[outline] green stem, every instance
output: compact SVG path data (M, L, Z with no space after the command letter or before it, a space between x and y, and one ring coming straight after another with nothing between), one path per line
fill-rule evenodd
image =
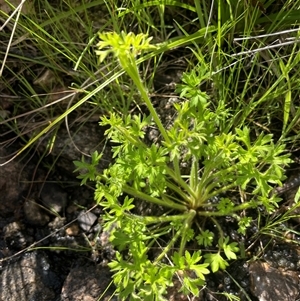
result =
M153 106L146 89L142 82L142 81L139 74L137 66L136 61L133 55L131 56L133 57L128 58L128 65L124 64L123 63L123 67L135 84L139 91L141 95L143 100L145 101L146 105L149 110L152 117L160 132L167 144L171 144L170 138L169 137L156 111ZM182 176L181 175L178 157L174 157L173 165L175 172L178 176Z
M194 155L192 159L192 164L190 174L190 186L194 192L197 188L199 183L198 170L199 172L199 164L197 159Z
M178 230L169 243L163 250L163 252L155 259L154 264L154 265L159 263L162 259L169 251L171 248L175 243L178 239L181 234L181 230L182 229Z
M185 211L186 210L186 206L174 202L168 199L166 199L162 200L152 196L150 196L133 188L127 185L126 184L123 188L123 192L129 194L134 197L139 198L148 202L149 202L166 207L173 208L171 209L176 209L181 211Z
M224 237L224 234L220 225L215 218L211 217L211 219L217 228L220 235L220 237L223 241Z
M230 184L214 191L210 194L208 195L208 199L209 199L217 195L218 195L223 192L227 191L233 187L237 186L236 183L232 183ZM213 185L211 188L209 185L208 190L208 191L212 191L212 189L217 185Z
M221 178L224 177L226 178L226 174L230 174L235 171L237 171L237 169L236 165L233 164L232 166L225 169L221 169L215 172L215 177Z
M179 187L169 181L168 180L166 184L167 186L167 187L178 194L182 199L183 200L189 203L190 202L190 198L188 196L188 194L187 194L180 189L180 185Z
M179 254L182 254L185 246L186 240L186 236L185 234L188 229L190 226L196 214L196 212L195 210L191 210L186 214L183 216L186 217L186 218L183 225L176 233L172 239L167 246L168 247L165 247L162 253L155 259L154 264L156 264L168 253L172 246L173 246L180 236L181 235L183 236L181 242Z
M130 217L133 217L139 220L148 225L158 223L170 222L175 221L179 221L184 219L187 220L189 219L191 215L190 212L189 213L185 213L180 215L166 216L142 216L131 214L126 214Z
M161 196L162 200L170 200L176 203L183 204L181 205L187 206L187 204L190 204L190 201L188 200L186 194L183 199L178 198L176 195L174 196L166 194L162 194Z
M145 102L150 112L150 114L154 120L158 128L164 139L167 143L170 143L170 140L162 123L158 116L158 115L152 104L145 87L144 86L140 77L135 60L136 59L132 56L131 58L128 58L128 64L127 66L123 65L123 67L135 84L141 94L142 98Z
M167 172L170 177L183 189L193 198L195 198L197 197L191 186L186 183L183 179L180 174L179 174L175 171L169 168L167 168Z
M187 219L185 221L182 233L182 237L180 245L179 254L180 255L182 255L185 248L185 247L187 240L187 232L190 228L191 230L191 225L193 222L193 220L196 215L196 211L192 209L189 212Z

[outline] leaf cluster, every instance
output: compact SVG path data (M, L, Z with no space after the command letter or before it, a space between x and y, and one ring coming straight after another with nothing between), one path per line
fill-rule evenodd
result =
M134 115L119 115L114 112L101 118L100 125L108 128L104 134L115 144L112 149L114 161L103 173L97 174L95 166L99 156L96 152L90 168L84 162L76 164L78 169L83 168L87 170L86 176L79 175L84 184L88 178L96 181L95 199L104 208L106 228L111 230L111 241L118 250L116 258L110 265L120 298L124 300L130 296L130 300L162 300L176 273L183 275L182 291L187 294L198 295L199 287L205 284L205 275L225 268L229 265L228 261L236 259L239 249L236 242L230 242L228 237L224 236L222 228L215 217L232 215L237 221L239 233L244 234L251 223L251 218L246 216L241 217L239 213L248 209L263 206L268 214L276 208L279 199L271 193L274 184L279 185L284 177L284 166L290 162L289 156L285 153L285 145L274 142L272 134L257 134L244 125L229 130L226 125L231 116L231 112L223 102L214 102L200 87L204 81L210 80L210 74L206 65L198 65L191 71L184 74L182 82L177 89L182 101L174 105L177 112L172 124L167 128L163 125L151 103L146 90L138 74L135 58L140 52L152 48L146 35L120 34L101 34L102 41L98 45L101 51L97 53L102 61L108 53L101 49L107 47L119 58L122 66L135 83L150 112L150 116ZM162 207L165 211L159 216L147 216L135 210L140 200ZM146 144L145 140L146 130L150 126L157 127L163 137L161 143ZM202 256L200 250L190 254L186 248L186 243L193 240L197 241L200 246L216 248ZM198 222L202 218L208 218L216 225L217 233L201 227ZM248 196L242 201L228 193L229 190L242 191ZM151 247L160 245L160 250L153 260L149 259ZM180 163L187 163L190 169L188 174L182 174ZM165 264L163 259L171 257L171 264ZM176 245L178 252L171 251ZM163 245L156 243L163 240Z

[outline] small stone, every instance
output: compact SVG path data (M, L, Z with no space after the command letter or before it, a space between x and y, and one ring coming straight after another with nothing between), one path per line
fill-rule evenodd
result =
M93 213L89 211L88 212L82 211L79 214L78 219L78 223L80 228L86 232L90 231L91 228L94 224L97 219L97 216Z
M71 226L66 229L66 234L70 236L77 236L79 233L79 229L78 225L74 224L71 225Z
M5 238L9 237L13 235L17 232L19 232L23 230L24 229L24 225L18 222L14 222L7 224L3 229L3 230Z
M32 237L31 237L26 233L25 229L25 225L19 222L14 222L7 224L3 229L4 238L7 246L15 250L19 250L23 249L29 244L32 242ZM1 297L0 300L2 300Z

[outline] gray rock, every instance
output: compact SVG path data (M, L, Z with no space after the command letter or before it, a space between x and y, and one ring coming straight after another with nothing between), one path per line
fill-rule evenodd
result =
M58 291L61 286L61 282L58 276L51 271L50 265L47 257L43 253L33 252L27 254L22 258L16 262L10 264L3 268L0 279L0 301L52 301L56 299L56 291Z
M91 228L94 224L97 219L97 217L94 213L90 212L81 211L78 217L78 222L79 226L82 230L86 232L90 231Z

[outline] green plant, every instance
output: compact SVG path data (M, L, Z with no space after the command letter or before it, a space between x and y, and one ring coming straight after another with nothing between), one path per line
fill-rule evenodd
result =
M258 135L261 131L275 133L279 138L278 124L282 129L279 141L292 144L294 149L298 148L300 107L296 104L299 97L299 66L298 33L286 32L275 45L274 34L294 27L299 21L299 1L197 1L184 3L173 0L141 1L137 0L119 1L102 0L76 1L57 1L53 4L36 0L34 13L19 18L12 17L10 26L17 25L13 45L9 50L11 62L5 64L4 86L15 98L10 112L0 107L0 125L4 124L24 141L24 146L14 157L33 145L39 138L53 130L49 151L51 152L58 128L74 109L85 121L95 114L101 114L114 110L122 113L111 116L121 124L109 133L120 147L115 149L116 167L112 167L99 176L96 169L102 154L93 153L92 163L76 162L77 167L89 172L80 179L98 181L98 199L107 209L107 227L113 228L112 239L122 249L130 249L131 225L138 221L143 225L139 238L144 239L145 252L160 245L164 250L154 264L169 271L157 270L157 276L164 284L158 294L163 295L171 275L182 268L179 274L189 278L188 272L173 258L174 270L160 260L178 247L181 254L186 257L186 241L197 241L205 254L196 264L203 264L203 276L208 263L213 270L226 266L227 260L237 255L237 246L223 234L222 215L232 215L237 219L239 233L244 234L253 221L245 209L263 204L269 212L278 203L276 198L268 199L269 184L281 183L282 168L288 161L287 157L281 156L284 145L274 145L271 135ZM178 115L171 129L166 129L153 110L145 88L139 77L142 68L141 63L152 57L154 74L164 52L182 46L190 48L195 60L189 60L191 72L184 74L183 85L178 87L178 93L189 102L177 104ZM150 32L154 40L164 42L151 47L143 35L138 36L144 43L140 45L134 36L121 35L126 45L137 46L137 52L120 52L123 70L115 59L99 70L96 58L90 54L98 30L103 32L110 30L120 33L130 24L136 24L131 28L136 32ZM141 95L163 136L161 144L149 147L143 143L144 126L153 125L148 117L127 117L133 99ZM275 212L267 223L261 218L261 232L279 236L283 233L281 222L291 218L289 213L277 219ZM161 217L137 215L140 199L167 207ZM77 88L68 96L52 102L51 94L56 94L55 85L65 89L70 83ZM273 153L281 158L273 165L264 156L268 149L278 149ZM3 32L3 46L9 43L10 27ZM204 87L205 82L212 82L209 93L199 91L198 86ZM190 174L182 173L181 163L191 164ZM139 291L146 280L141 279L131 289ZM0 17L3 24L10 17L1 9ZM122 169L115 180L111 178L121 166L126 177L122 179ZM138 91L127 77L120 77L125 71L132 77ZM110 204L100 198L103 193L111 195ZM172 22L168 22L165 13L173 9ZM209 220L217 225L217 232L207 225ZM125 225L125 242L118 227ZM256 191L256 187L265 183L265 191ZM148 259L147 270L153 268L153 260ZM133 265L131 275L137 275L138 268ZM239 199L234 189L246 194ZM293 43L294 38L295 45L281 46L281 42ZM112 120L102 120L103 124L112 125ZM133 195L134 200L126 199L122 195ZM133 263L139 260L128 252ZM217 246L215 253L205 249ZM72 96L69 105L65 106L65 100ZM237 130L250 132L239 136ZM250 166L249 174L242 159ZM191 285L184 284L187 288L195 293ZM157 288L151 291L158 299ZM272 168L279 173L271 177ZM279 120L274 132L274 119ZM124 258L125 251L121 251L119 258ZM219 153L220 144L225 160ZM243 140L247 136L249 148ZM38 125L43 127L37 135ZM20 72L14 68L20 64ZM119 47L117 42L112 53ZM22 119L24 112L28 118ZM73 101L76 94L79 100ZM81 116L87 110L88 115Z
M200 90L199 85L206 80L210 80L210 73L207 65L199 64L191 71L184 74L183 83L176 88L183 101L174 105L177 113L172 125L167 128L160 119L152 105L145 87L141 80L136 62L137 56L158 46L150 45L150 40L146 35L122 34L110 33L100 34L99 51L97 51L101 62L111 54L118 58L120 64L133 81L149 111L149 116L132 115L121 116L113 112L101 118L100 125L110 127L106 131L107 138L114 142L113 153L114 162L101 174L97 174L95 167L101 158L99 154L93 154L92 168L87 163L75 161L76 171L87 167L89 172L80 176L83 182L96 179L95 199L105 210L105 227L111 231L111 241L117 248L116 259L109 264L114 274L114 279L121 301L130 296L130 300L162 300L176 273L183 275L182 292L198 295L199 289L205 282L205 275L210 271L215 272L228 266L228 260L236 259L239 249L236 242L232 242L225 236L218 218L232 215L237 221L239 232L244 234L251 221L251 216L247 216L246 210L264 207L267 213L274 211L280 199L271 193L274 184L279 185L284 177L283 167L290 162L284 144L275 144L272 135L263 133L256 135L245 124L230 131L226 125L232 117L232 113L223 102L210 100L206 92ZM147 126L157 126L162 137L159 143L148 145L145 141L145 130ZM141 200L165 208L162 212L147 216L137 209ZM187 248L190 241L198 241L199 247L216 246L216 251L206 250L203 257L200 250L190 252ZM248 196L241 199L228 193L233 190L242 191ZM207 220L215 225L217 230L215 234L205 228ZM190 165L189 172L184 174L181 167L184 162ZM160 245L158 254L151 253L152 247ZM163 261L171 256L170 262L167 264Z

